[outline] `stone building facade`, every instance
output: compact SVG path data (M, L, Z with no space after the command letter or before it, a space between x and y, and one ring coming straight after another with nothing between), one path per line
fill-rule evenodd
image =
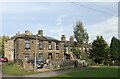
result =
M20 60L27 59L28 61L32 59L33 61L35 58L35 53L36 55L36 59L39 60L43 60L41 61L46 62L46 61L48 58L51 62L52 63L56 62L61 63L62 61L69 60L74 60L76 58L74 54L73 53L72 46L76 46L74 47L81 50L81 47L79 47L77 42L75 40L74 42L74 37L72 36L70 36L69 40L66 40L65 34L61 36L61 40L58 40L54 38L48 36L44 36L43 34L43 30L38 30L38 33L35 35L34 35L29 31L25 31L25 33L20 34L19 31L16 35L12 37L7 41L5 41L4 45L5 47L4 52L5 50L4 54L6 58L7 56L8 60L16 60L16 61ZM84 55L85 51L87 51L87 53L89 53L89 49L92 47L88 44L84 44L82 52L83 52Z
M24 31L26 32L22 34L18 33L15 36L11 37L11 39L5 42L5 50L4 48L5 52L4 51L5 55L5 58L6 56L9 60L14 60L21 59L21 60L25 58L28 60L33 59L34 59L36 53L36 58L39 59L43 60L45 63L45 60L49 59L53 61L59 61L64 60L64 46L63 42L60 41L54 38L46 36L43 36L43 30L39 30L38 33L39 34L34 35L29 31ZM11 46L13 50L13 54L11 56L13 56L12 59L9 59L10 57L10 54L8 53L12 53L9 51L11 51L11 47L10 49Z
M69 40L66 40L66 36L64 35L62 35L61 38L61 40L64 44L64 59L69 59L73 60L77 58L76 57L73 53L73 47L74 45L75 49L79 49L81 52L80 59L86 59L87 58L89 54L89 50L92 48L90 44L85 44L84 42L83 46L79 46L78 42L75 41L73 36L70 36Z
M9 39L9 40L4 42L4 56L8 58L8 60L12 60L13 62L14 58L14 39Z

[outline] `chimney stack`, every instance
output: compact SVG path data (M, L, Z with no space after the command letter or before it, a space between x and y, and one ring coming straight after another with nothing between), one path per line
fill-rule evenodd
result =
M19 32L17 33L16 34L16 35L20 35L20 32Z
M28 30L26 30L25 33L27 35L31 35L32 33Z
M38 36L43 36L43 30L38 30Z
M66 39L65 35L62 35L61 37L61 41L66 41Z
M69 40L72 42L74 42L74 37L72 36L71 35Z

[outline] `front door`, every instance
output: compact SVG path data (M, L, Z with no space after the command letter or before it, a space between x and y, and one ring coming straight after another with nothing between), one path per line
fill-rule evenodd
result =
M48 59L52 60L52 53L49 53L48 55Z

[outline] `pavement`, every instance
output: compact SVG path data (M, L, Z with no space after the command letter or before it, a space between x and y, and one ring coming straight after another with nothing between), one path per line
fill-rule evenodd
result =
M70 69L66 70L53 71L46 70L46 72L41 72L37 74L28 75L20 76L11 76L3 74L3 77L50 77L55 76L66 73L71 72L71 70ZM39 70L37 71L41 71L43 70Z
M49 77L58 75L70 72L70 70L61 70L59 71L55 71L45 72L37 74L30 75L26 75L23 77Z

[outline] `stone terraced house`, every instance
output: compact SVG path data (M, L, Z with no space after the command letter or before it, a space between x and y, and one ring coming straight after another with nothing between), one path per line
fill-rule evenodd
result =
M64 46L63 42L60 41L54 38L46 36L43 36L43 30L39 30L37 35L33 35L30 31L24 31L26 32L22 34L18 33L15 36L11 37L11 39L5 42L5 57L6 57L10 60L24 59L25 57L28 61L30 59L34 59L35 55L36 52L37 56L36 54L37 58L38 59L42 59L44 62L46 59L50 59L54 61L55 60L60 61L58 60L63 60L64 58ZM12 47L14 54L13 56L13 54L11 55L8 53L11 51L11 47ZM12 44L9 43L12 41Z
M26 32L21 34L19 33L18 33L14 36L9 39L9 40L4 42L4 56L8 58L8 60L12 60L16 61L18 60L22 60L26 58L27 60L34 59L35 59L35 55L36 53L36 58L42 60L44 62L48 59L52 61L52 62L56 61L61 62L65 60L73 60L75 59L75 55L73 53L72 48L73 44L77 49L78 46L76 40L75 42L73 36L70 36L69 42L68 40L67 42L65 35L63 35L61 36L61 40L58 40L54 38L48 36L44 36L43 34L43 30L38 30L38 33L35 35L34 35L29 31L24 31ZM89 49L91 48L89 44L85 44L83 48L84 49L83 52L87 51L89 54ZM79 49L81 49L80 47Z

